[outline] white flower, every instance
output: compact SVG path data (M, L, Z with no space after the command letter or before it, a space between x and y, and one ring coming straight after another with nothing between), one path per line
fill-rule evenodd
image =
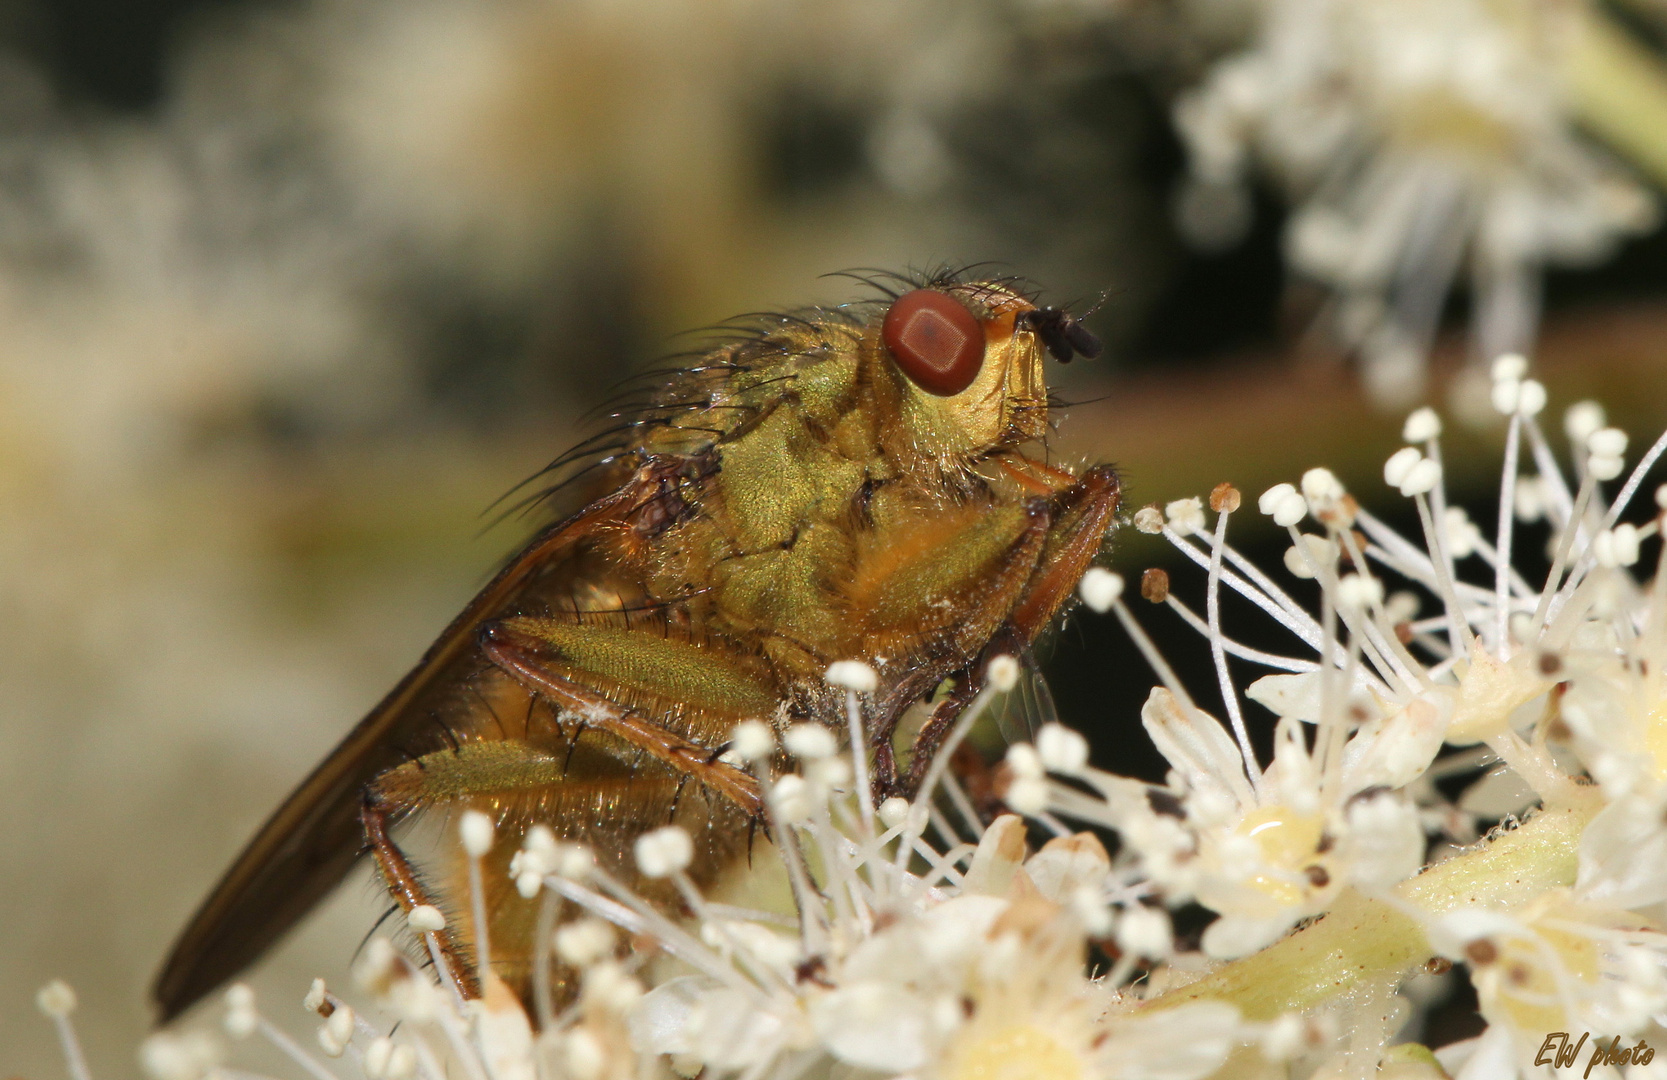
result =
M1623 910L1584 902L1565 890L1552 890L1512 912L1462 909L1435 920L1428 930L1429 939L1453 959L1470 965L1483 1014L1491 1023L1520 1036L1514 1045L1520 1065L1528 1066L1547 1031L1589 1031L1625 1037L1639 1032L1667 1003L1667 936L1644 917Z
M1161 786L1093 767L1082 735L1050 722L991 773L951 769L955 749L1003 689L993 677L958 719L912 800L895 795L872 808L854 751L823 724L798 723L782 735L795 772L763 723L737 728L731 748L765 791L770 844L760 850L792 905L766 911L708 899L690 872L698 847L682 828L653 829L635 840L645 890L676 890L677 911L614 876L588 852L534 827L506 869L517 890L561 914L545 947L573 970L577 994L553 1008L539 1038L519 1001L488 971L482 997L458 1013L455 995L381 939L370 942L356 973L360 986L400 1027L394 1035L317 984L308 997L326 1054L358 1053L370 1080L410 1080L442 1043L498 1080L622 1080L659 1071L777 1080L850 1071L936 1080L1207 1076L1238 1051L1317 1075L1439 1076L1422 1047L1383 1048L1426 995L1396 984L1422 955L1464 964L1490 1026L1480 1038L1440 1049L1442 1067L1465 1080L1526 1074L1548 1030L1636 1033L1667 1012L1667 936L1643 912L1667 901L1667 602L1632 570L1660 525L1619 520L1667 441L1646 450L1612 504L1603 503L1590 459L1565 474L1545 443L1518 359L1502 358L1494 372L1516 392L1511 434L1498 506L1531 483L1538 517L1552 529L1549 575L1537 583L1512 566L1511 519L1486 534L1446 499L1439 417L1408 419L1418 443L1386 477L1411 490L1419 535L1405 536L1357 504L1329 469L1269 490L1259 504L1292 538L1286 568L1320 592L1312 612L1226 541L1227 510L1206 530L1201 499L1176 500L1156 530L1206 578L1202 613L1172 592L1158 611L1201 632L1215 668L1219 720L1178 679L1116 589L1084 581L1084 594L1126 628L1159 677L1140 718L1170 768ZM198 1080L218 1065L218 1044L150 1043L146 1060L163 1080ZM1270 620L1275 633L1246 644L1221 627L1221 590L1232 590ZM1576 453L1620 458L1626 442L1589 410L1569 417ZM270 1031L248 992L233 989L223 1028L240 1039ZM1215 915L1197 938L1178 933L1170 912L1195 902ZM406 922L426 934L448 926L435 908L415 908ZM1083 965L1091 941L1116 959L1098 980ZM1271 671L1238 691L1228 658ZM1271 754L1257 740L1255 708L1273 713ZM500 846L479 828L460 835L470 853ZM1030 819L980 817L997 798ZM872 703L846 692L853 728ZM1252 1002L1271 1019L1244 1020L1234 1002ZM1068 820L1116 833L1071 833ZM451 923L466 934L469 905Z
M1358 3L1345 0L1267 0L1249 8L1256 23L1251 47L1218 63L1201 86L1180 98L1175 119L1190 152L1191 180L1180 202L1182 229L1206 247L1234 241L1249 217L1216 210L1246 204L1238 190L1255 164L1274 174L1294 204L1284 247L1292 266L1334 290L1333 328L1365 361L1368 386L1385 402L1409 401L1422 387L1424 358L1447 292L1461 273L1468 273L1479 356L1488 358L1527 351L1537 330L1538 269L1545 264L1588 264L1655 221L1652 196L1581 138L1563 74L1592 14L1584 4L1500 7L1481 0L1400 0L1394 3ZM1544 401L1543 389L1528 391L1519 365L1495 386L1510 393L1505 411L1532 415Z

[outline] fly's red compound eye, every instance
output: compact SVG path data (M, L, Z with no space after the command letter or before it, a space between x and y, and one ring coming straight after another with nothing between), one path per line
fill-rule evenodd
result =
M920 388L938 396L952 396L967 388L979 374L985 351L985 338L980 322L965 306L947 294L931 289L918 289L900 296L892 305L882 324L882 340L906 376Z

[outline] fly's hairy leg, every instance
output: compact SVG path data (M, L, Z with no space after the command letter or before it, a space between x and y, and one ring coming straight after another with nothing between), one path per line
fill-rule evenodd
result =
M1030 581L1046 543L1051 516L1047 500L1036 497L1006 513L973 519L959 534L921 548L917 559L893 560L886 575L869 577L866 588L853 597L859 610L866 610L866 629L872 640L905 643L903 659L910 667L878 704L869 742L874 751L876 792L883 798L901 790L892 739L902 714L949 675L960 674L956 690L935 712L928 725L950 723L975 693L978 685L967 679L969 663L982 653L984 644L998 631ZM932 612L937 620L907 624L905 594L917 597L912 609L919 618L919 596L955 598ZM1005 545L991 552L991 534ZM895 611L900 617L894 623L884 618Z
M417 906L436 906L402 851L392 840L388 831L388 809L372 794L368 794L362 805L361 817L366 839L385 884L407 915ZM445 967L444 973L465 996L472 998L479 996L479 986L473 974L461 959L449 925L434 933L437 943L435 962Z
M714 759L730 728L740 720L759 716L759 712L735 712L714 708L698 694L702 689L731 708L769 698L762 689L732 670L728 672L710 644L690 658L704 666L701 680L685 679L672 663L682 658L668 651L667 642L641 634L609 641L608 662L632 669L637 685L620 687L617 696L637 695L683 706L680 717L686 724L690 713L705 721L690 726L705 728L711 739L705 745L679 734L665 722L671 713L656 715L626 705L586 682L606 681L606 674L575 666L564 645L586 644L587 628L532 619L517 619L488 627L482 636L485 655L519 682L586 724L611 734L675 770L712 788L749 815L762 812L762 798L757 780L742 770ZM659 674L667 680L665 687L655 686L656 660L663 662Z
M378 864L398 868L385 876L403 906L431 902L447 915L443 950L453 971L473 976L477 936L467 860L447 831L437 850L424 857L426 872L420 879L403 852L387 838L384 820L429 811L473 809L488 813L497 823L493 846L482 860L483 903L494 971L530 1005L535 1001L535 973L542 962L555 1004L565 1004L577 989L576 973L551 959L538 925L542 899L526 899L515 888L508 868L532 824L545 824L561 838L589 846L604 869L648 900L674 911L680 903L666 882L641 879L629 857L632 842L640 833L673 822L692 834L704 854L702 863L689 871L700 883L713 879L742 852L747 817L724 798L684 782L686 778L652 759L639 761L637 749L607 734L568 724L565 738L545 747L514 740L475 741L425 755L377 777L368 795L379 814L380 842L373 838ZM570 908L557 921L574 917Z
M881 797L896 793L912 798L938 749L960 715L982 689L988 660L1007 652L1022 657L1069 596L1099 550L1115 518L1121 488L1115 470L1106 465L1089 470L1083 477L1044 500L1038 496L1027 503L1033 525L1013 547L1016 565L1025 569L1026 577L1017 591L1003 588L1011 579L998 577L984 604L986 612L999 612L1003 620L987 634L975 662L954 673L954 688L934 709L915 739L907 773L900 777L891 740L896 723L910 701L892 700L880 713L891 720L871 735L876 761L876 793ZM1070 475L1029 461L1038 472L1026 473L1035 483L1056 482ZM903 686L896 697L912 692L916 699L931 687ZM988 622L975 614L967 621L982 631ZM1034 543L1036 522L1043 522L1041 543Z
M1026 644L1032 643L1068 599L1101 547L1114 522L1120 499L1120 481L1113 466L1099 466L1088 470L1077 483L1056 494L1052 500L1053 522L1042 557L1019 603L1015 607L1007 620Z

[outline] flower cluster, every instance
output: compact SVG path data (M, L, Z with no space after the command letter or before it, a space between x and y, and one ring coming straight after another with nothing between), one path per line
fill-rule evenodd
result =
M1285 236L1291 266L1333 290L1332 324L1347 346L1361 352L1369 388L1390 404L1416 397L1422 385L1424 357L1449 290L1467 262L1478 351L1483 358L1530 348L1537 328L1541 265L1593 263L1656 219L1652 199L1642 186L1576 133L1579 117L1567 78L1601 16L1590 3L1496 4L1481 0L1261 0L1252 7L1257 28L1251 48L1218 63L1203 84L1179 100L1175 121L1190 151L1191 175L1180 202L1183 229L1204 245L1227 243L1244 230L1250 209L1245 184L1252 163L1267 167L1285 187L1296 205Z
M1114 573L1096 568L1080 584L1085 607L1120 619L1159 677L1140 718L1171 769L1159 785L1094 768L1084 737L1054 722L1009 749L995 784L1011 813L983 817L951 764L955 748L1022 675L1016 660L1000 656L930 767L918 797L872 802L863 734L874 671L853 660L828 671L847 699L845 729L748 721L734 730L728 754L760 781L770 838L755 854L760 899L742 906L704 894L689 872L695 845L675 826L643 834L633 852L642 875L669 882L683 901L677 913L644 899L584 850L535 827L509 870L521 895L540 898L550 949L577 977L570 1003L538 982L533 1017L489 968L490 941L475 941L482 995L476 1001L412 963L387 940L372 941L355 973L376 1021L317 984L318 1052L354 1061L366 1079L587 1080L676 1075L774 1080L852 1074L948 1080L1305 1075L1486 1079L1534 1074L1574 1043L1552 1045L1553 1033L1590 1033L1597 1067L1644 1076L1667 1029L1667 935L1651 918L1667 891L1667 596L1632 570L1660 532L1660 516L1621 521L1667 445L1665 434L1627 471L1628 440L1589 402L1564 413L1573 469L1563 470L1541 421L1547 396L1519 358L1505 356L1491 370L1491 398L1505 425L1504 469L1491 536L1447 498L1440 416L1426 408L1411 414L1382 479L1416 510L1416 539L1371 513L1325 468L1262 492L1254 508L1290 536L1284 573L1319 587L1316 612L1226 539L1244 500L1233 486L1134 513L1133 527L1163 537L1204 575L1203 611L1182 600L1163 571L1146 571L1139 594L1197 629L1211 653L1223 719L1212 716L1153 644ZM1433 1051L1410 1041L1457 966L1471 979L1486 1030ZM156 1080L200 1080L222 1067L222 1041L201 1032L154 1036L143 1057ZM337 1074L263 1017L246 987L226 994L225 1035L270 1039L316 1080ZM1250 645L1223 631L1222 600L1230 592L1272 620L1273 632ZM476 906L495 822L473 811L460 819ZM1545 536L1548 571L1536 585L1512 559L1524 535ZM68 988L52 986L40 998L73 1052ZM417 907L406 922L433 952L445 917ZM1272 752L1257 754L1251 706L1273 713ZM1228 658L1270 671L1239 691Z

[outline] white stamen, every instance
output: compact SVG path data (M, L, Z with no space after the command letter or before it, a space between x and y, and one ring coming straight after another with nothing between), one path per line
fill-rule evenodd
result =
M687 831L677 826L666 826L644 834L636 840L634 848L635 861L642 873L651 878L664 878L687 868L693 859L693 842Z
M598 918L585 918L560 927L554 934L554 945L557 955L565 962L576 967L585 967L608 955L614 950L615 932L610 924Z
M1441 467L1433 459L1423 458L1411 469L1398 487L1402 495L1412 497L1429 493L1440 482L1442 474Z
M1592 433L1586 440L1588 450L1593 456L1623 457L1630 441L1625 431L1614 427L1605 427Z
M1105 613L1122 594L1124 587L1124 580L1121 575L1099 567L1092 567L1085 573L1079 586L1079 591L1085 604L1096 613Z
M1432 408L1426 406L1416 410L1408 416L1403 426L1402 438L1411 443L1421 443L1438 437L1442 430L1442 424L1438 413Z
M1205 521L1202 500L1198 497L1174 500L1165 506L1165 515L1171 529L1184 536L1192 535L1205 531Z
M1258 499L1258 508L1261 513L1268 516L1272 516L1288 497L1297 494L1295 487L1289 483L1279 483L1263 492Z
M1623 458L1616 456L1593 454L1588 460L1587 471L1595 479L1599 481L1609 481L1617 478L1624 471L1625 465Z
M406 917L407 924L412 931L419 933L432 933L444 930L446 926L446 919L439 909L431 905L424 904L412 907Z
M1411 472L1421 461L1425 460L1423 453L1415 447L1407 446L1397 451L1386 460L1383 470L1384 481L1391 487L1400 488L1404 483Z
M1381 604L1383 596L1383 585L1378 579L1358 574L1350 574L1342 577L1338 583L1337 594L1339 604L1359 610L1366 610Z
M762 721L754 719L740 722L732 730L730 736L731 749L740 760L749 763L754 763L768 760L775 751L775 737L769 725Z
M1021 673L1021 667L1017 659L1010 655L1002 654L991 659L987 668L986 677L989 685L994 689L1003 693L1011 691L1017 686Z
M878 683L877 673L873 667L861 660L841 660L830 665L825 674L825 680L830 684L861 693L872 693L876 690Z
M1516 414L1519 405L1521 384L1513 379L1496 379L1491 387L1490 400L1495 411L1504 415Z
M808 722L791 725L783 735L783 744L789 753L803 760L812 761L830 757L838 752L838 743L832 732L819 724Z
M484 857L492 848L495 828L492 818L485 813L477 810L469 810L462 815L459 825L459 832L463 846L468 855L476 859Z
M72 988L62 979L54 979L43 986L36 994L36 1006L46 1016L53 1019L60 1019L71 1015L77 1007L77 996Z
M1058 723L1049 723L1042 726L1036 737L1035 750L1042 765L1049 771L1070 775L1078 774L1088 763L1089 749L1086 739L1079 733Z
M1527 374L1528 365L1525 357L1517 353L1508 353L1498 356L1492 363L1490 371L1492 380L1497 383L1503 381L1518 382Z

